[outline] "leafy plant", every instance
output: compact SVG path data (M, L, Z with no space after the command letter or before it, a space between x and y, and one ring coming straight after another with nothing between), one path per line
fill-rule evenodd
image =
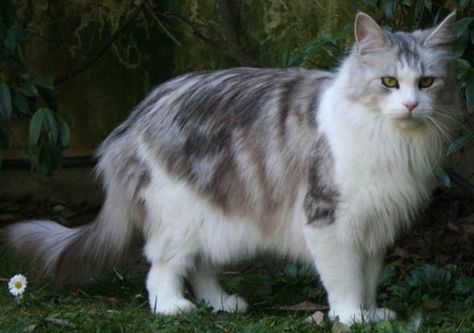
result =
M316 62L321 66L318 67L329 67L333 66L337 63L338 59L342 57L344 53L346 43L352 32L352 26L349 25L336 34L325 33L309 43L302 52L299 52L291 54L287 51L284 63L287 67L293 67L298 66L309 67ZM320 64L320 60L317 56L326 55L330 60L328 64Z
M25 40L17 20L16 11L16 3L12 0L0 0L0 161L1 163L3 150L9 148L11 144L12 128L12 119L31 117L28 138L27 156L33 168L49 175L53 170L58 169L62 166L62 150L68 147L70 143L70 131L65 121L59 116L53 95L54 87L52 78L46 76L42 77L32 77L26 65L19 54L18 49Z

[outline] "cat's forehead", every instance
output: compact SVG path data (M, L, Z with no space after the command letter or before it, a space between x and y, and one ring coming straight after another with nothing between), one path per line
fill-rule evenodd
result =
M399 62L398 65L393 73L394 77L395 75L399 81L402 82L410 83L417 82L420 77L424 75L424 71L423 67L421 63L418 63L418 67L415 67L414 64L410 64L403 62Z
M391 32L385 31L385 35L390 42L390 45L382 54L374 55L373 62L374 69L378 71L391 72L386 74L390 74L409 78L413 76L428 75L435 75L433 76L443 75L445 68L446 53L445 50L430 48L423 45L429 31L427 30L420 30L413 32Z
M418 71L423 69L424 55L422 44L422 42L414 33L399 32L393 33L385 33L390 42L390 51L395 58L396 62L397 68L405 68L405 70L410 69Z

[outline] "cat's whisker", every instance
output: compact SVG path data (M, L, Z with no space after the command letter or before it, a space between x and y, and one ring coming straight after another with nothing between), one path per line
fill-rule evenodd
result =
M460 116L452 113L448 113L443 111L437 110L439 109L435 109L431 111L432 113L437 115L441 115L445 117L450 119L457 120L461 117Z
M452 141L452 137L449 133L449 132L445 127L444 125L434 118L430 116L427 117L427 118L434 127L436 128L438 133L443 136L446 140L446 142L450 142Z
M451 135L448 133L452 133L456 128L455 126L452 126L439 121L435 118L433 117L428 121L433 122L435 122L438 127L443 130L446 134Z
M457 112L449 111L445 111L443 108L437 107L434 110L437 112L442 113L447 115L451 115L455 117L466 116L470 115L466 112L462 111Z
M439 123L447 126L451 126L454 124L459 123L459 119L457 117L450 115L434 110L430 112L432 113L427 114L427 118L437 119L435 120L439 122Z
M437 154L441 154L444 144L444 142L441 137L440 134L435 126L430 122L427 123L431 130L429 132L432 138L432 139L435 143L434 148L435 146L436 152Z
M467 110L462 106L457 105L457 103L453 102L453 104L447 104L441 103L438 101L433 101L432 106L433 109L443 112L455 114L466 114Z
M466 123L461 120L460 117L452 116L448 114L441 112L437 111L433 111L433 114L438 117L442 117L445 119L450 121L449 125L451 130L469 130Z
M468 127L464 124L456 123L458 124L452 124L446 125L448 124L441 125L446 131L450 132L462 130L468 130Z
M442 113L435 111L433 111L432 114L434 117L439 118L440 121L445 122L452 126L459 126L463 125L463 123L459 116L454 116Z

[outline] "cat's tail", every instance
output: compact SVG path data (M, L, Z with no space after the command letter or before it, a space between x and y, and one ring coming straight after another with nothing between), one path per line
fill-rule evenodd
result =
M127 249L133 234L133 220L129 213L131 208L120 191L107 191L107 197L100 213L94 222L80 227L69 228L51 221L31 221L13 224L6 228L5 239L8 245L16 250L22 258L26 259L33 267L40 277L49 276L54 276L56 283L60 285L66 283L76 283L83 282L89 278L94 276L104 269L112 267L118 263Z

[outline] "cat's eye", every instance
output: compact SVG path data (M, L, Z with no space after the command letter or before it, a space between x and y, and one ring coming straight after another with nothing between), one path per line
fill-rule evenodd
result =
M393 77L387 76L381 78L382 82L383 85L389 88L399 88L399 84L397 79Z
M432 77L424 77L419 80L419 88L426 88L430 87L433 83L434 82L434 78Z

